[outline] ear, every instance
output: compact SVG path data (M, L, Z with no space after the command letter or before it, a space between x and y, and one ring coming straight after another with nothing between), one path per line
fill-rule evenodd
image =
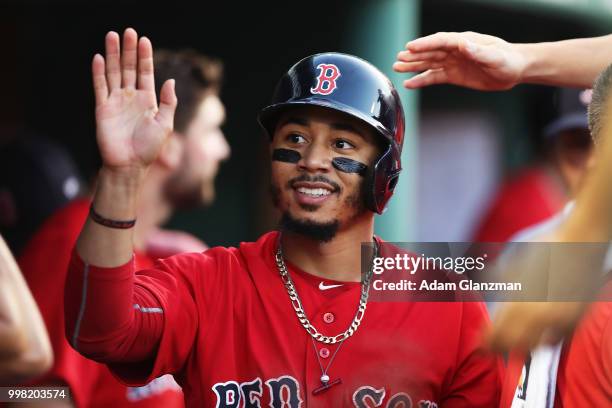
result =
M166 143L164 145L157 159L157 160L161 166L170 170L176 169L179 165L183 155L185 141L183 136L175 132L172 132Z
M596 156L595 151L596 147L592 146L588 154L588 157L586 161L585 169L586 171L590 171L595 167L596 163Z

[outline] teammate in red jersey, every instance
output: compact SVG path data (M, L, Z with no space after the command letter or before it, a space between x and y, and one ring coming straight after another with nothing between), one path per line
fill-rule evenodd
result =
M229 155L229 148L220 128L224 118L224 108L218 96L222 69L220 63L189 50L157 52L155 72L158 78L176 78L182 103L176 114L177 121L163 153L158 156L144 180L138 204L139 226L134 236L135 266L139 269L153 266L154 259L188 251L201 251L207 247L198 240L185 233L158 229L176 207L209 203L214 197L214 180L219 163ZM20 265L41 311L50 335L56 359L50 371L30 385L65 385L70 387L73 404L78 407L184 407L184 399L178 386L171 376L163 376L142 387L126 387L113 377L106 366L87 359L71 348L65 336L63 305L64 287L56 283L65 281L67 267L72 249L89 212L90 199L83 198L74 201L50 217L32 238L19 258Z
M96 97L97 140L104 161L90 216L81 233L69 270L65 294L67 336L75 349L93 359L107 363L114 373L130 384L140 384L165 373L175 374L190 407L337 406L430 407L493 407L499 402L499 360L479 350L480 331L487 322L485 307L476 302L367 302L371 272L361 274L360 243L373 241L374 213L382 213L395 187L401 166L404 119L399 96L387 78L369 63L347 54L327 53L307 57L292 67L280 80L271 105L261 111L259 120L270 137L273 199L282 214L281 231L264 234L257 242L241 244L239 248L214 248L202 253L178 255L158 262L154 267L134 273L132 236L140 181L170 132L177 100L170 80L162 86L158 107L153 86L152 44L129 28L124 35L121 57L117 34L108 34L106 59L96 54L92 66Z

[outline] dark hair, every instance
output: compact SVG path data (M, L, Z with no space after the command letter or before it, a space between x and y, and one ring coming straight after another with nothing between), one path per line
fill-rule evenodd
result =
M175 79L175 87L178 103L175 115L174 127L177 132L184 133L195 114L197 108L204 97L209 93L217 94L220 90L223 69L220 61L200 54L194 50L187 49L178 51L162 50L156 50L154 56L155 78L158 96L162 85L167 79Z
M600 142L601 134L600 135L603 126L602 117L604 115L610 94L612 83L612 63L600 73L594 82L591 101L588 108L588 117L589 127L593 141L596 144Z

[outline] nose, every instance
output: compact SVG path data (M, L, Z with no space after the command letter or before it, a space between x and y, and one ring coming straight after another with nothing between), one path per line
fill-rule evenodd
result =
M302 157L298 163L298 167L302 170L313 172L328 172L331 167L331 153L329 148L324 143L318 142L313 142L303 152Z

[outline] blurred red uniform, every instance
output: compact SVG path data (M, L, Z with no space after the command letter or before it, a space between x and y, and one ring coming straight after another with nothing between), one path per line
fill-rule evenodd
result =
M477 242L504 242L517 232L552 216L562 209L566 201L566 197L557 181L549 174L545 168L536 167L525 170L505 183L495 197L475 233L473 240Z
M57 384L70 386L72 399L77 407L184 407L183 393L170 375L155 380L143 387L127 387L114 378L106 366L83 357L70 346L65 337L64 312L64 285L67 269L72 249L89 212L89 200L81 199L73 202L56 213L44 223L25 248L18 262L42 314L52 344L54 355L54 364L50 372L31 385ZM153 260L143 253L135 253L135 262L138 268L149 267L153 264Z
M612 298L612 281L604 287L601 299L606 301L594 302L580 323L571 337L566 339L560 357L556 380L555 408L594 407L612 407L612 302L608 301ZM518 352L510 355L503 388L500 408L510 408L518 385L523 379L522 374L525 355ZM527 394L530 386L527 384Z

